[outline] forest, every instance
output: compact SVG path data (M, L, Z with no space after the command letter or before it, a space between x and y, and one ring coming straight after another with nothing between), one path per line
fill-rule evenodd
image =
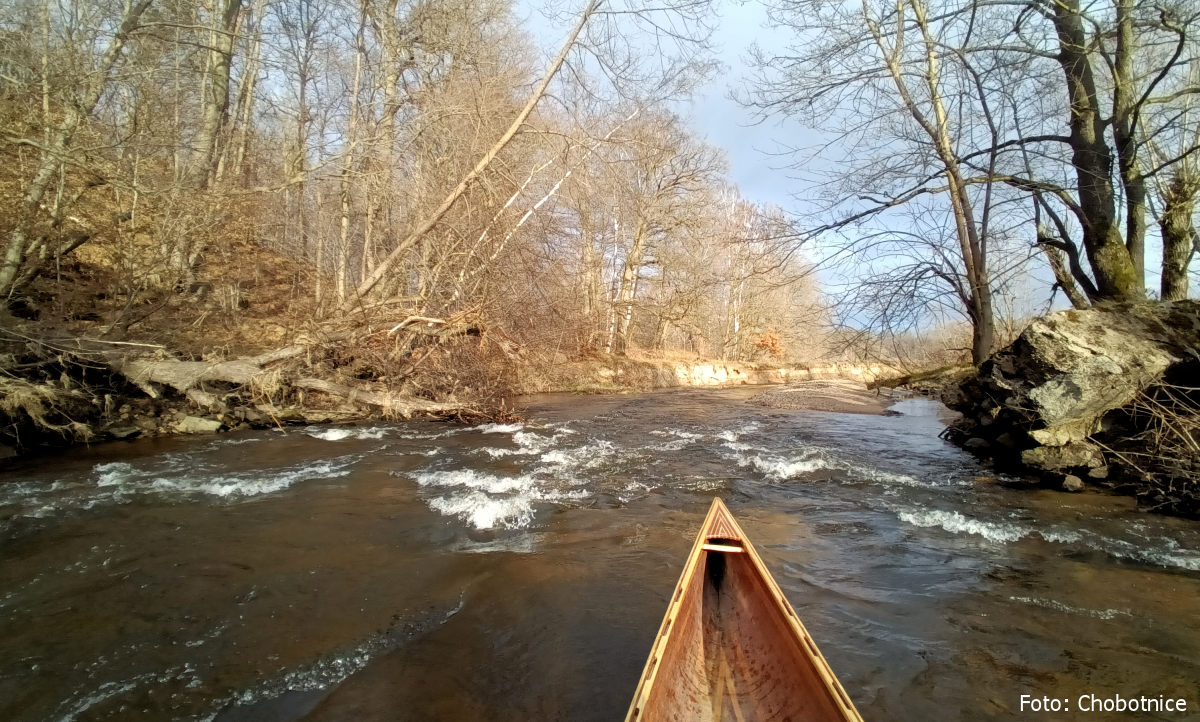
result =
M265 402L272 419L290 393L353 402L387 412L490 408L516 390L568 388L576 381L554 374L571 362L639 357L804 363L831 357L939 364L965 357L978 365L1045 309L1188 298L1200 172L1198 9L1188 2L980 2L767 0L774 31L789 41L747 49L752 76L728 92L762 120L785 119L813 134L787 139L803 211L754 203L731 182L722 150L707 144L680 113L693 93L720 73L713 36L739 9L703 0L595 0L549 13L504 2L338 0L81 1L7 0L0 32L1 197L0 407L9 419L8 444L31 429L87 437L85 417L110 414L126 398L178 398L216 413L242 402ZM550 55L520 25L533 14L566 33Z

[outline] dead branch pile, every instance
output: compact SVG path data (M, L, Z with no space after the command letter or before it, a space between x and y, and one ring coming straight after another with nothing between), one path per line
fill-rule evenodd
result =
M387 326L364 325L332 331L319 328L284 347L249 356L199 359L178 358L159 345L86 338L44 340L6 329L1 339L12 352L0 357L0 442L16 449L130 433L128 426L136 422L134 433L162 433L182 429L182 417L207 416L204 428L366 418L405 419L424 414L472 420L510 415L507 399L512 395L515 363L522 350L499 329L489 329L478 311L467 311L444 319L410 314Z

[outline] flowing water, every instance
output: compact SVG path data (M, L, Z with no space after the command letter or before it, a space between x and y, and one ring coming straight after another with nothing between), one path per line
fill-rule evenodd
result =
M0 474L0 720L368 720L610 720L622 718L686 553L714 495L727 500L867 720L1007 719L1021 714L1021 695L1065 699L1074 711L1079 695L1184 698L1192 712L1110 716L1114 719L1197 719L1200 697L1200 525L1138 512L1127 498L1013 489L941 439L940 406L922 399L899 402L900 416L881 417L764 409L745 402L754 389L597 397L544 396L532 400L526 423L468 428L425 422L361 428L323 428L112 444L29 461Z

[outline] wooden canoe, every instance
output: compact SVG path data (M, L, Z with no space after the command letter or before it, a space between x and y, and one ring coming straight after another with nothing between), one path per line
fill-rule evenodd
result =
M761 559L722 501L714 499L670 602L627 715L627 722L697 721L702 722L773 720L810 721L862 721L860 715Z

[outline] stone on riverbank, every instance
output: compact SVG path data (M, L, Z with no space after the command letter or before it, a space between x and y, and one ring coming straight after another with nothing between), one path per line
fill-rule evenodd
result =
M214 433L220 430L222 426L222 421L207 419L191 416L185 416L176 422L175 428L178 433Z

